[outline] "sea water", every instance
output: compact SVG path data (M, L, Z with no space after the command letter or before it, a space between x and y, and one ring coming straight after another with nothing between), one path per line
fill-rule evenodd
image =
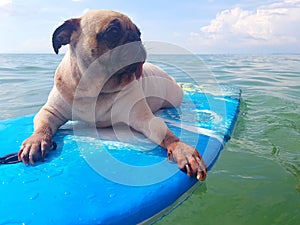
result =
M150 55L149 60L160 66L179 81L193 83L203 87L208 84L213 85L225 84L237 87L242 90L241 110L233 136L226 145L214 167L209 171L206 181L184 202L156 223L160 225L167 224L222 224L261 225L276 224L295 225L300 224L300 55L282 55L199 55L195 56L179 55ZM0 119L4 119L29 114L36 113L45 102L53 84L53 77L57 66L63 56L51 54L0 54Z

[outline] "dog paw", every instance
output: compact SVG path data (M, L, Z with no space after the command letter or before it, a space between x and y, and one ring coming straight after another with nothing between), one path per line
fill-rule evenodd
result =
M25 164L29 163L33 165L35 161L36 162L42 160L43 162L45 158L49 153L51 149L55 150L56 148L56 143L48 136L44 134L35 133L23 142L19 152L18 157L19 161L21 161Z
M207 171L205 163L198 151L194 148L180 141L178 142L174 142L169 145L167 149L168 151L168 159L173 161L177 163L179 169L180 169L185 172L189 176L196 176L198 180L203 181L201 180L205 180Z

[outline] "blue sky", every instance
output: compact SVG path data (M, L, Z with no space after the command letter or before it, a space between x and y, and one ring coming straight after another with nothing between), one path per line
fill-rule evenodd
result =
M128 14L142 32L142 40L147 41L160 41L175 44L192 52L205 54L214 53L300 53L300 0L239 0L175 0L171 1L157 0L146 1L138 0L104 0L53 0L49 1L27 0L0 0L0 53L48 53L53 52L51 45L51 36L56 27L69 18L80 17L87 9L112 9Z

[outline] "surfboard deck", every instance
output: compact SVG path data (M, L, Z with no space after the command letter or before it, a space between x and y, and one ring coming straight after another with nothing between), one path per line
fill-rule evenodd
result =
M131 130L125 126L103 129L98 129L80 122L69 122L58 131L54 138L58 145L57 149L51 153L44 163L37 163L33 166L27 166L21 163L8 165L0 165L0 224L136 224L153 219L199 183L195 178L191 178L177 168L175 163L168 162L166 151L152 143L142 135ZM213 166L225 143L229 140L238 116L241 92L236 88L225 86L214 87L210 86L197 86L189 84L184 84L185 95L181 107L162 110L155 114L164 119L169 127L180 139L197 148L202 155L209 169ZM0 121L0 155L18 151L22 141L33 133L33 114Z

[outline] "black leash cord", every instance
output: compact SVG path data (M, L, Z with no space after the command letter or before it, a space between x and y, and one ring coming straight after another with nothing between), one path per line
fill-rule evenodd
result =
M2 157L0 157L0 164L12 164L20 162L18 159L18 152L14 153L11 153L6 155Z
M2 157L0 157L0 165L3 164L13 164L21 162L21 161L18 160L18 152L14 152L16 153L11 153L6 155ZM56 142L53 141L52 143L51 150L56 150L57 146Z

